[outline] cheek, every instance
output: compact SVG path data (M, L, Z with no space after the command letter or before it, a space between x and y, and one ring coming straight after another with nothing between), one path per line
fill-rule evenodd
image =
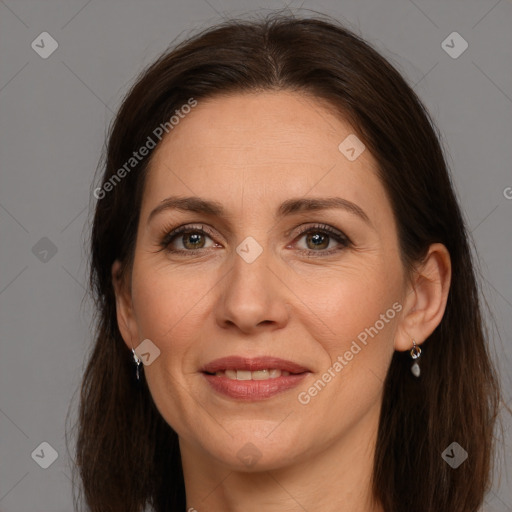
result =
M172 270L160 263L156 265L150 262L141 263L133 268L132 290L133 304L140 341L148 338L159 348L160 354L153 364L143 369L152 396L158 409L169 425L182 433L192 429L195 404L189 392L180 392L188 387L187 375L194 364L194 351L198 351L194 343L198 336L200 326L204 324L204 318L199 318L207 299L207 292L214 284L214 280L210 283L204 272Z
M346 418L347 422L356 419L378 401L382 391L382 387L394 350L394 334L402 307L401 266L397 263L383 261L380 265L368 266L362 271L339 272L336 277L324 284L326 292L310 296L310 304L318 305L312 308L322 320L323 329L317 332L316 340L322 347L325 353L317 378L329 383L325 386L317 380L312 387L303 390L302 400L312 400L314 408L324 409L328 408L334 411L353 411Z
M402 290L400 284L401 280L400 267L394 263L382 261L377 264L354 266L346 266L334 269L330 272L317 273L313 275L303 275L293 283L293 289L304 305L300 307L303 320L309 318L309 328L313 333L317 332L316 339L331 356L345 350L352 340L359 339L364 341L366 330L376 325L380 338L392 337L392 332L396 323L398 306L392 307L400 299Z
M182 330L189 328L197 332L197 316L207 296L215 281L207 272L197 270L174 268L170 268L160 263L156 265L150 261L142 261L138 266L134 265L132 288L133 305L140 336L149 338L164 344L173 341L173 346L183 340L189 339Z
M323 291L308 285L307 280L303 282L300 293L308 299L311 311L303 307L303 320L308 317L310 321L309 328L312 347L316 344L319 364L314 379L298 391L302 393L299 399L301 404L308 404L306 410L316 410L319 414L326 409L339 412L344 411L344 420L347 424L356 421L379 401L384 381L394 349L394 334L401 309L401 274L399 265L386 265L383 261L381 265L369 265L364 268L340 270L329 279L317 281ZM308 288L310 294L304 295ZM317 289L313 295L311 289Z

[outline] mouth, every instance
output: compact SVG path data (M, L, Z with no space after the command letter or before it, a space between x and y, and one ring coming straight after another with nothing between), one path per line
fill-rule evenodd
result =
M311 371L307 368L294 362L278 358L270 357L247 358L238 356L231 356L212 361L203 367L201 371L214 391L228 397L241 400L250 401L265 399L288 390L298 385Z
M289 376L290 372L280 369L274 368L272 369L264 369L255 371L235 369L237 370L229 369L217 371L213 374L206 372L210 375L215 375L218 377L225 377L232 380L246 381L249 380L261 380L274 379L283 376Z

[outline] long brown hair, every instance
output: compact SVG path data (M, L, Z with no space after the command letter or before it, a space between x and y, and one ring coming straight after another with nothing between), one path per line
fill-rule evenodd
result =
M385 381L373 476L374 496L388 512L476 512L490 481L494 428L499 402L498 382L488 352L467 231L450 180L437 129L419 98L396 69L364 40L335 21L321 17L303 18L275 13L262 19L230 20L202 32L165 53L142 74L124 100L109 134L102 183L103 187L133 155L164 122L193 97L196 101L217 95L248 91L285 90L306 92L326 101L349 122L379 164L379 173L396 217L402 261L408 270L424 257L430 244L438 241L446 246L451 256L453 274L447 307L441 323L424 344L421 380L412 377L407 353L395 352ZM97 332L81 387L76 445L76 478L81 479L81 491L74 501L92 512L139 512L149 505L157 512L183 512L187 506L177 434L163 419L154 404L143 375L137 383L130 353L117 327L115 298L111 277L111 265L118 258L129 270L150 153L111 187L96 202L91 241L91 287L97 305ZM468 460L454 471L440 455L454 440L468 452Z

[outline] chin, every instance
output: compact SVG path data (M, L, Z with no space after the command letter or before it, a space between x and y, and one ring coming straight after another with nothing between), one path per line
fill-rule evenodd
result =
M248 433L244 435L237 435L226 443L215 443L209 446L202 447L222 464L232 471L255 472L274 470L285 467L297 461L306 452L306 447L300 445L303 435L294 436L288 431L283 431L278 436L275 431L268 436L268 432L263 436L258 436L253 433ZM274 423L273 428L276 428Z

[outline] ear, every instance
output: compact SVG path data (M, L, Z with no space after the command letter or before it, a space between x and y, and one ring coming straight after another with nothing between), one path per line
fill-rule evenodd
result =
M403 311L395 336L395 350L404 351L412 348L412 338L419 345L428 338L440 323L445 311L451 280L451 262L449 252L443 244L435 243L430 246L426 258L415 269L406 293Z
M138 332L137 325L133 309L131 293L131 287L127 282L129 277L122 272L122 265L120 261L116 260L112 266L111 272L113 285L116 299L116 310L118 327L123 339L130 350L138 345Z

